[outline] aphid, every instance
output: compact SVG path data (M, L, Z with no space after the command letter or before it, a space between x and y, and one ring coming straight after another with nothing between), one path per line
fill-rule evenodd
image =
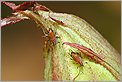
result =
M76 63L80 64L80 66L83 66L83 63L81 58L79 54L74 52L71 52L71 56Z
M46 35L43 37L47 37L47 41L45 41L45 48L47 45L51 45L49 46L57 44L56 43L56 35L52 29L50 27L49 30L46 30L42 29L44 34Z
M50 41L53 45L56 44L56 36L54 32L50 27L49 29L48 34L47 38L48 37Z
M64 42L63 44L65 44L75 48L79 50L80 51L89 58L93 60L97 63L98 63L104 67L114 76L116 80L120 80L120 79L119 75L120 76L119 72L114 69L111 65L99 57L95 52L88 48L82 45L77 44L68 42Z
M83 66L83 63L81 58L79 54L74 52L71 52L71 56L75 62L79 64L81 66ZM80 69L79 67L79 71L78 74L73 78L73 82L79 75L80 73Z
M55 44L60 42L57 42L57 38L59 38L58 34L57 36L56 34L50 27L49 29L45 34L44 28L43 31L45 35L46 38L47 36L47 40L45 45L49 45L52 49L52 46L57 45Z

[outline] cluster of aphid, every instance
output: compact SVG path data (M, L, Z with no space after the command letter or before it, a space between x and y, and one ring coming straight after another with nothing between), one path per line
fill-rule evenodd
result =
M109 70L109 72L111 72L113 74L113 76L115 76L115 78L118 80L118 77L116 77L116 75L114 75L114 73L111 71L111 69L108 69L108 66L106 64L107 64L112 67L110 64L105 61L98 56L97 55L94 51L91 50L92 50L82 45L76 44L75 43L65 42L63 44L69 45L70 46L73 47L79 50L79 51L81 51L83 54L86 55L88 58L94 60L94 62L99 63L100 65L103 65L107 70ZM73 60L75 61L76 63L78 63L80 66L83 66L83 64L81 57L78 53L75 53L75 52L71 52L71 56ZM48 36L50 38L50 41L54 44L56 43L56 37L54 33L53 30L49 30L49 33ZM78 74L74 79L79 75L79 73ZM107 63L105 64L105 63ZM80 71L79 72L80 72Z
M50 28L47 35L48 39L48 40L51 44L50 45L52 45L52 44L55 45L56 45L56 41L57 39L55 34L53 30ZM81 66L83 66L83 63L81 57L79 53L71 52L70 55L75 62ZM80 69L79 72L73 79L73 81L74 81L76 77L80 74Z

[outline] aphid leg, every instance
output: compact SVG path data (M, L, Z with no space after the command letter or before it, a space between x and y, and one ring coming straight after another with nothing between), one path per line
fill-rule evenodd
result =
M69 50L68 54L70 55L70 59L73 60L73 58L71 56L71 52L74 52L71 50Z
M56 34L56 39L60 38L60 36ZM60 43L58 40L57 43Z
M74 82L76 78L80 75L81 71L81 66L76 67L79 68L79 71L77 75L73 78L73 82ZM82 71L82 73L83 73L83 72Z
M60 38L60 36L58 35L56 35L56 38Z
M42 30L44 34L45 35L40 37L46 38L47 41L49 41L48 35L44 29L42 27Z
M77 77L79 76L80 72L80 68L79 66L79 71L77 75L73 78L73 82L74 82Z
M44 32L45 37L49 36L48 35L44 30L42 27L43 34Z
M45 38L45 37L49 37L48 36L46 33L44 36L41 36Z
M61 42L58 41L58 38L60 38L59 35L58 36L55 32L55 42L54 40L53 45L55 45Z
M36 25L40 31L41 29L44 34L45 35L41 37L48 37L47 31L48 30L44 29L44 26L37 22L36 21L37 24Z

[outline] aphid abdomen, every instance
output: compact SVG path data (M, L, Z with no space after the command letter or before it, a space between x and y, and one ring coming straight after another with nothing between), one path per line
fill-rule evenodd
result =
M71 52L71 55L73 59L76 63L80 64L80 66L83 66L83 63L81 58L77 53Z

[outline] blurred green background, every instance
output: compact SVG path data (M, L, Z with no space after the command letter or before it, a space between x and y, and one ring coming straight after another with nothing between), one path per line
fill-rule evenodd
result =
M32 21L26 21L28 20L11 25L7 26L2 28L1 33L1 41L2 47L1 45L2 51L2 64L1 68L2 74L2 80L44 80L43 75L44 68L43 49L45 38L43 38L44 34L43 34L41 29L37 28L35 23ZM121 51L121 6L121 2L119 1L85 1L66 1L68 2L60 1L40 1L42 2L37 2L47 7L53 11L57 12L73 14L78 16L84 19L90 24L105 37L114 48L120 53ZM12 11L6 6L2 4L1 5L1 17L3 18L8 16L14 11ZM23 2L12 1L18 4Z

